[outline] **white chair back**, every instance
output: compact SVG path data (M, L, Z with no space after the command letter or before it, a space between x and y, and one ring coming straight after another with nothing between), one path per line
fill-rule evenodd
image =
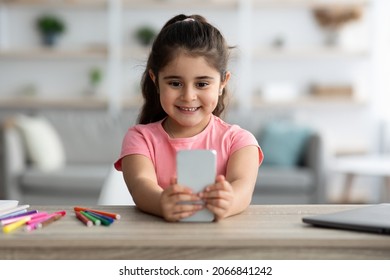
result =
M98 202L99 205L135 205L135 204L128 190L124 180L122 172L118 171L113 167L110 171L106 179L101 191Z

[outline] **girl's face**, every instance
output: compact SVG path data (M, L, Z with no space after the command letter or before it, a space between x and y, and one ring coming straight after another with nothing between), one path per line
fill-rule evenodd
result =
M187 55L181 51L179 55L158 73L158 81L156 81L155 75L150 71L150 75L153 81L158 84L160 95L160 100L162 107L168 116L165 126L168 133L173 137L191 137L201 132L207 125L213 112L216 107L219 97L227 83L230 77L230 73L227 73L225 79L221 83L221 76L219 72L208 64L203 56L199 56L195 57Z

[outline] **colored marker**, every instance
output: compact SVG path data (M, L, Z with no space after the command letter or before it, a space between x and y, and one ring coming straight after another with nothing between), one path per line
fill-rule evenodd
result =
M25 210L31 206L29 205L21 205L14 208L2 211L0 215L0 218L5 218L19 214L27 212L27 210Z
M13 223L7 225L3 227L3 232L5 233L9 233L18 228L22 226L28 221L32 218L28 217L25 217Z
M59 211L51 214L47 214L39 217L36 217L32 219L26 223L27 225L25 229L27 230L25 231L31 231L40 228L44 227L43 226L46 222L47 221L55 217L56 216L60 216L57 218L60 218L66 215L66 211ZM52 221L48 222L46 223L51 223Z
M93 216L83 211L81 211L79 212L87 218L87 219L91 220L94 224L95 225L100 225L101 223L101 221Z
M61 214L54 214L53 216L48 219L37 224L37 228L40 228L45 227L50 224L53 223L53 222L58 220L64 216Z
M92 212L105 216L110 217L116 219L120 219L120 215L115 213L106 212L104 211L98 210L82 207L76 206L78 207L74 207L74 210L77 211L88 211Z
M25 215L27 213L22 214L21 216L13 217L5 219L4 219L0 222L2 225L6 225L17 221L25 217L30 217L31 219L30 221L36 218L41 217L47 215L47 213L45 212L39 212L41 213L36 213Z
M21 213L18 213L19 211L16 213L8 215L5 216L7 217L4 217L0 218L0 221L3 221L11 218L15 218L24 216L37 213L39 211L35 210L32 210L28 211L25 209L23 209Z
M45 215L33 217L31 220L26 223L27 225L31 224L35 224L41 222L42 222L50 218L56 214L48 214L46 213Z
M93 224L94 223L79 212L76 211L75 213L77 218L82 222L88 227L91 227Z
M37 217L26 222L26 225L25 230L27 231L31 231L39 228L38 225L42 222L49 219L55 215L56 214L47 214L40 217Z
M99 214L88 211L84 211L87 213L101 221L101 224L107 226L111 225L113 222L115 220L109 217L103 216Z

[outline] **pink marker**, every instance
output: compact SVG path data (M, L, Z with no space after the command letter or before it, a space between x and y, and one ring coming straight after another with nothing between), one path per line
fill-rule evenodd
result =
M46 214L46 215L33 219L27 222L26 221L26 226L27 225L25 229L28 231L31 231L37 229L38 224L39 224L44 221L51 218L52 217L56 215L57 214Z
M49 219L58 215L64 216L66 215L66 211L58 211L51 214L47 214L44 216L36 218L31 220L26 223L27 225L25 229L28 231L32 231L39 228L43 222Z
M31 217L29 218L33 219L37 217L41 217L47 215L47 212L41 212L32 214L26 215L24 215L16 217L5 219L1 221L1 225L5 226L6 225L17 221L21 219L27 217Z

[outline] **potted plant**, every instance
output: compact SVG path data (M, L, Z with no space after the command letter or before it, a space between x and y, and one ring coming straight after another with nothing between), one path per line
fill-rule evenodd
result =
M136 31L135 35L140 44L144 46L147 46L151 44L153 40L156 35L156 31L152 28L148 26L140 26Z
M100 68L96 67L94 67L90 69L89 74L89 84L90 86L89 95L96 95L98 90L98 88L101 83L103 78L103 74Z
M54 15L47 14L39 17L36 22L36 26L42 37L42 43L47 46L51 46L55 45L57 37L61 34L65 32L65 25L63 21L58 17Z

